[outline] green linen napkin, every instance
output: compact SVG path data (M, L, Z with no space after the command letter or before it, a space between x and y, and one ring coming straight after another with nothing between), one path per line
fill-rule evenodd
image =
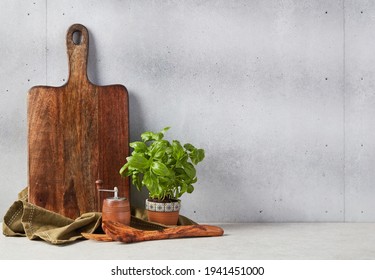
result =
M81 233L102 233L101 224L101 212L91 212L83 214L75 220L71 219L28 202L28 188L24 188L18 195L18 200L13 203L5 214L3 221L3 234L6 236L24 236L31 240L43 240L51 244L57 245L71 243L83 238ZM143 209L131 208L131 219L130 226L143 230L159 230L167 227L167 226L147 221L147 212ZM180 215L177 225L191 225L196 223L188 218Z

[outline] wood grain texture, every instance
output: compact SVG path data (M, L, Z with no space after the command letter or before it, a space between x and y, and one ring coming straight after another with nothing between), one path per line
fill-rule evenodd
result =
M81 233L82 236L86 239L92 240L105 242L109 242L114 241L112 238L105 234L101 234L87 233Z
M28 94L28 168L29 202L74 219L86 212L97 211L98 205L95 183L96 179L102 179L105 186L118 187L120 196L129 197L129 181L120 177L118 172L129 152L128 143L128 93L125 87L121 85L99 86L92 84L87 77L87 61L89 36L87 30L84 26L77 24L70 27L67 33L67 49L69 61L69 78L66 84L60 87L38 86L31 88ZM81 40L77 45L73 40L74 32L79 32Z
M129 226L124 225L117 222L107 221L102 223L102 227L106 234L114 240L119 241L126 243L130 243L137 242L153 240L172 239L176 238L199 237L205 237L222 236L224 232L222 228L216 226L206 225L195 225L179 226L171 228L167 228L162 230L157 230L147 231L135 229Z

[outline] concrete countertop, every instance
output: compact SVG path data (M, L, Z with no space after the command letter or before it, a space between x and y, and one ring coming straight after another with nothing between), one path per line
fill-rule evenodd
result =
M152 259L229 259L234 260L238 259L257 260L341 260L375 260L375 223L249 223L247 224L216 224L225 230L225 234L221 237L193 238L153 241L129 244L125 244L117 242L100 242L89 240L80 241L69 245L59 246L49 244L43 241L31 241L24 237L10 237L0 236L0 259L16 260L29 259L53 259L57 260L64 259L90 260L129 259L133 260Z

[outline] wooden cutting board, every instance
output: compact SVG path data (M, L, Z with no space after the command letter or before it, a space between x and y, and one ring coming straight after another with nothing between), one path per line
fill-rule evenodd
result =
M96 179L103 180L104 186L112 189L116 185L119 189L119 196L129 197L129 181L119 176L119 171L129 153L128 104L128 91L123 85L98 86L91 83L87 76L87 63L89 40L88 30L82 25L74 24L68 30L66 39L69 64L69 78L66 84L60 87L44 86L36 86L30 89L28 96L28 172L29 202L74 219L86 212L97 211L99 203L95 184Z

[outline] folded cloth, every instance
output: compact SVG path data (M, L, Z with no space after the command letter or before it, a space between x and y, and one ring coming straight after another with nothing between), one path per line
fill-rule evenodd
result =
M71 243L83 238L82 233L102 233L101 224L101 212L89 212L83 214L75 220L71 219L28 202L28 188L24 188L18 195L18 200L13 203L5 214L3 221L3 234L6 236L25 236L31 240L39 239L56 245ZM147 221L147 214L144 209L132 208L131 213L131 219L130 226L138 229L147 230L153 230L166 228L167 226ZM189 225L196 224L195 222L181 215L179 215L178 225Z

